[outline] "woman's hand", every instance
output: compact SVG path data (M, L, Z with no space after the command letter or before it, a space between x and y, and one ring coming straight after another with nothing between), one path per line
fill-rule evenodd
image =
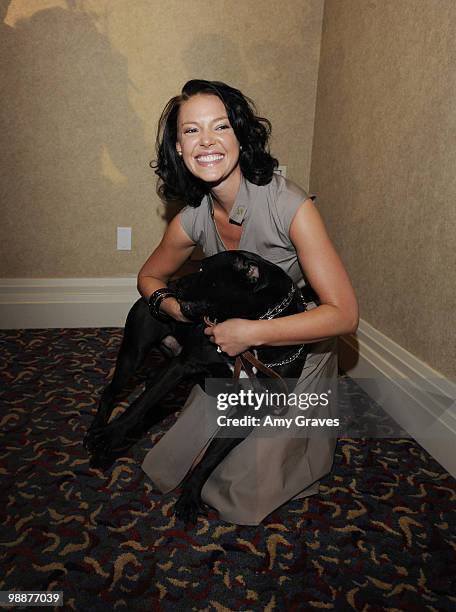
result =
M204 333L210 337L210 341L219 346L224 353L233 357L247 350L254 345L254 339L255 321L245 319L233 318L211 327L205 328Z
M176 298L172 297L168 297L163 299L160 305L160 310L174 319L179 322L192 322L184 316L181 310L180 304Z

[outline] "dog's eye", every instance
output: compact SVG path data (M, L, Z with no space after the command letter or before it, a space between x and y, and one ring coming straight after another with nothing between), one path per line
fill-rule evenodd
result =
M202 269L204 268L200 267L198 272L202 272L204 270Z

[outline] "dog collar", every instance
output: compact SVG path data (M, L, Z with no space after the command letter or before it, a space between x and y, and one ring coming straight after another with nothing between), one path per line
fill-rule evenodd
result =
M263 315L258 318L265 319L269 320L281 314L290 304L296 293L296 287L293 281L289 292L282 302L271 308ZM270 368L285 365L293 361L298 358L303 350L305 345L304 344L299 346L297 350L290 356L282 361L271 363L265 363L264 365ZM304 299L301 292L298 293L300 295L305 308L307 310L307 303Z
M296 292L296 286L292 281L292 285L290 290L286 297L278 304L268 309L263 315L258 318L261 319L271 319L282 313L290 304L293 299Z
M266 313L259 317L260 320L265 319L269 320L275 317L284 311L290 304L296 293L296 285L292 282L291 288L287 295L280 303L275 306L270 308ZM297 350L290 356L281 361L272 363L264 363L263 365L269 368L285 365L290 363L299 357L305 346L304 344L298 346ZM213 322L208 319L208 317L204 317L204 320L207 326L216 326L216 321ZM306 310L307 308L307 303L299 290L300 297ZM220 347L217 347L217 352L222 353Z
M299 357L304 348L305 345L300 345L297 351L287 358L281 361L272 363L264 363L265 366L269 368L276 367L288 364L292 362Z

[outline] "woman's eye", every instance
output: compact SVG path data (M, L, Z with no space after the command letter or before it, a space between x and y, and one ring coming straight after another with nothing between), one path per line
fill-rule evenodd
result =
M225 124L219 126L218 125L216 129L222 130L227 129L231 128L230 127L229 125Z
M184 134L192 133L196 132L196 128L188 128L184 130Z

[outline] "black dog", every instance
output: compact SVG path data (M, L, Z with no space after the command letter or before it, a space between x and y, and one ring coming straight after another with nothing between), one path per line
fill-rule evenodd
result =
M234 359L219 351L203 332L205 325L203 317L220 322L229 318L266 319L302 312L306 309L306 304L299 290L281 268L252 253L244 251L227 251L202 260L200 271L170 282L168 286L175 292L183 314L194 323L164 322L151 316L146 300L138 299L129 312L112 382L103 391L97 414L86 435L84 444L92 456L91 466L109 467L117 450L127 448L132 432L141 427L146 419L149 428L169 415L169 410L160 402L181 380L190 379L203 385L205 377L231 378ZM201 489L212 471L243 438L214 438L202 459L184 481L181 495L176 505L176 512L179 518L194 522L201 507ZM172 358L163 368L151 374L142 393L119 417L108 423L115 405L115 399L142 363L151 348L160 346ZM296 378L300 376L308 350L308 345L274 347L261 346L257 350L257 359L274 369L281 377Z

